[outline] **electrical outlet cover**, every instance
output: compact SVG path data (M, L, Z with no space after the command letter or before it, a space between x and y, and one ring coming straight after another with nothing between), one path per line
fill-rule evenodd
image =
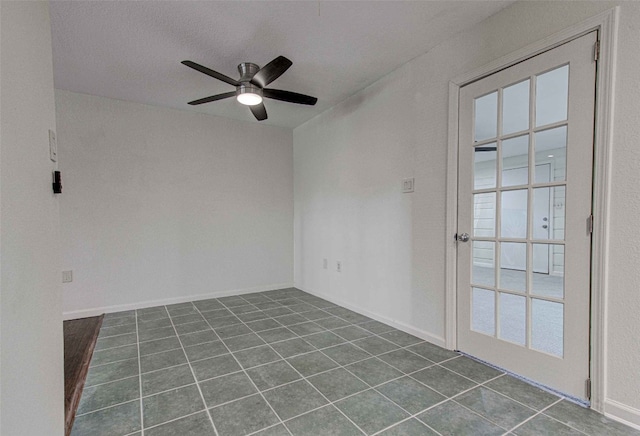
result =
M410 193L414 192L414 178L406 178L408 179L403 179L402 190L403 193Z

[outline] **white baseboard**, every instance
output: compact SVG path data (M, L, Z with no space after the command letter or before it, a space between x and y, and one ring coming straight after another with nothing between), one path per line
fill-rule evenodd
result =
M640 430L640 410L610 399L605 399L604 404L604 415L607 417L627 425L635 429Z
M429 342L439 346L445 348L445 341L443 337L434 335L424 330L419 329L397 320L370 311L354 305L343 300L338 299L323 293L313 291L294 285L296 288L315 296L319 297L363 315L384 323Z
M63 312L63 319L65 320L82 318L96 316L103 314L150 307L188 302L220 297L240 295L244 294L267 291L289 288L293 287L293 283L282 283L256 287L222 291L218 291L206 294L200 294L155 300L151 300L133 303L100 307L66 312Z

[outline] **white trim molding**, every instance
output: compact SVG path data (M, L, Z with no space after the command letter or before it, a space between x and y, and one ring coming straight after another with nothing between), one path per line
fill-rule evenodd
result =
M297 289L343 307L393 327L431 343L441 347L445 347L445 343L444 338L430 333L424 330L418 329L407 324L362 308L362 307L351 304L342 300L323 293L311 291L311 290L296 286Z
M457 231L458 199L458 132L459 110L459 94L461 83L451 81L449 85L448 145L447 164L446 196L445 239L445 288L446 292L445 299L445 347L452 350L457 348L457 242L455 238Z
M290 288L294 287L293 283L283 283L270 285L232 290L218 291L210 293L155 300L150 300L133 303L92 308L74 311L63 312L63 320L75 319L101 315L101 314L118 312L137 309L196 301L221 297L232 296Z
M445 346L450 349L457 349L457 323L457 252L454 237L457 231L458 177L458 145L459 93L461 87L563 44L593 31L598 31L600 50L597 71L596 108L594 144L594 167L593 204L594 226L592 241L591 339L590 371L592 383L591 408L600 412L607 411L613 418L627 422L640 423L638 414L631 420L629 408L616 406L609 399L605 409L606 388L605 384L606 364L606 318L608 251L609 247L608 222L610 190L612 140L618 16L618 7L613 8L479 68L457 77L449 83L449 107L446 220L445 333Z
M640 410L610 399L605 399L604 404L604 415L631 427L640 431Z

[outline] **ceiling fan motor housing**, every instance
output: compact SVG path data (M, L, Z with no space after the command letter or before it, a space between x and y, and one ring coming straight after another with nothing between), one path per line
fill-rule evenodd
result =
M241 82L249 82L253 77L260 69L258 65L249 62L245 62L239 64L237 68L241 76L239 80Z

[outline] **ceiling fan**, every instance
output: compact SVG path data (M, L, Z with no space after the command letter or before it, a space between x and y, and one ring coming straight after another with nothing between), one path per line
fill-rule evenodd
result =
M267 119L266 109L263 103L263 97L293 103L308 105L316 105L317 98L293 92L268 88L264 88L282 75L293 63L284 56L279 56L261 68L253 63L245 62L238 65L238 70L241 75L240 79L236 80L218 72L188 60L182 61L184 65L236 87L236 91L214 95L189 102L190 105L198 105L228 98L235 96L240 103L247 105L255 117L259 121Z

